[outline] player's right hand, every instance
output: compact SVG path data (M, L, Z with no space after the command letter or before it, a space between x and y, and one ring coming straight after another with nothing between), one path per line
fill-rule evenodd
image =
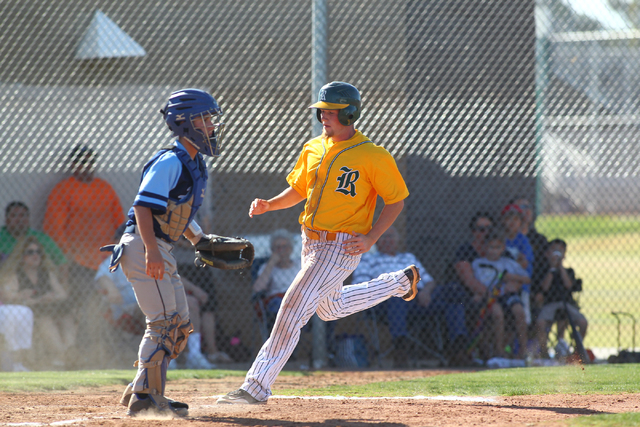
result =
M148 247L145 253L146 269L146 274L152 278L158 280L162 280L164 273L164 260L159 250L151 250L150 251Z
M254 215L260 215L268 211L270 206L269 202L267 200L256 198L251 204L249 211L249 215L252 219Z

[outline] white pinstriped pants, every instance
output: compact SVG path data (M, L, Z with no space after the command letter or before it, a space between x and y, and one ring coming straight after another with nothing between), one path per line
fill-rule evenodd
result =
M286 293L284 297L269 339L264 343L247 375L241 388L258 400L265 401L271 394L271 387L298 343L301 329L316 312L322 320L329 321L339 319L372 307L394 296L401 297L409 291L410 283L403 271L384 274L370 281L343 287L343 282L357 267L361 256L346 255L341 242L353 236L345 233L337 233L336 241L326 241L322 232L322 240L312 240L302 233L302 252L301 269Z

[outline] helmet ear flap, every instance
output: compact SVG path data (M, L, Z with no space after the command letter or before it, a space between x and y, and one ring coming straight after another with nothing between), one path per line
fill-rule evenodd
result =
M354 105L350 105L344 108L339 111L338 118L340 123L345 126L349 126L353 124L359 117L360 113L358 108Z

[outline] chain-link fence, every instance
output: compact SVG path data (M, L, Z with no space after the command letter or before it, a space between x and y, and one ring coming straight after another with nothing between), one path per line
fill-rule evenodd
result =
M95 275L104 255L97 247L113 242L138 189L142 167L158 148L172 141L159 112L173 90L192 86L210 91L223 107L226 130L222 156L209 161L210 183L199 220L208 232L249 237L256 245L256 267L238 272L193 269L189 244L175 247L180 273L199 288L189 288L192 318L200 334L201 351L215 364L250 362L269 331L261 313L270 303L253 296L252 286L271 250L270 234L282 228L294 236L293 260L300 251L298 207L250 219L246 213L252 199L279 194L304 142L319 132L314 114L308 109L322 84L337 79L355 84L362 93L363 113L356 127L394 155L411 193L396 224L401 251L413 252L435 283L424 287L430 298L411 304L407 328L397 328L391 304L326 325L313 321L311 329L328 329L326 354L312 349L320 333L305 334L294 356L297 365L321 364L391 366L426 363L467 364L497 356L520 357L527 353L517 337L518 310L506 302L487 307L488 298L476 284L483 272L473 269L474 256L483 257L484 225L508 225L521 216L531 239L529 248L511 233L508 245L523 244L514 254L533 254L521 263L533 278L520 295L528 312L528 350L541 360L557 360L564 351L552 326L547 355L539 351L548 327L540 329L539 314L554 297L540 287L547 273L562 282L562 270L535 231L567 242L564 267L572 267L583 288L572 295L589 324L584 343L601 359L635 348L635 319L640 316L639 285L638 85L640 5L637 0L546 0L481 2L468 0L393 1L289 0L249 1L128 1L70 0L65 2L0 0L0 169L3 182L0 203L6 209L0 244L4 259L0 310L3 369L54 369L126 367L134 360L144 324L130 289L114 275ZM94 174L71 174L71 159L92 163ZM504 315L504 345L495 345L501 311ZM207 364L181 356L177 366L201 367ZM566 324L566 317L553 317L543 325ZM378 254L389 249L378 244ZM569 325L563 339L570 341Z

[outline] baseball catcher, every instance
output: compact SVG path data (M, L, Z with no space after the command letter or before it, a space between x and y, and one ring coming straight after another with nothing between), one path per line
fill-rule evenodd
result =
M128 214L128 221L123 235L118 244L104 248L113 252L109 269L114 270L120 265L135 291L139 305L146 318L146 329L138 351L136 376L123 393L121 403L128 407L127 415L136 416L151 412L169 416L188 416L188 404L165 397L166 376L169 361L176 358L185 348L188 342L195 342L185 291L177 267L177 262L172 253L173 245L182 235L196 247L198 264L228 269L251 265L253 258L253 246L241 239L205 235L194 219L205 198L208 176L207 167L203 156L219 157L224 126L221 121L222 111L212 94L196 89L183 89L171 94L161 113L175 140L169 145L162 148L144 165L138 193Z
M199 267L210 267L226 270L244 269L251 266L254 258L254 247L248 240L238 237L225 237L212 234L203 236L195 246L196 252L195 265Z

